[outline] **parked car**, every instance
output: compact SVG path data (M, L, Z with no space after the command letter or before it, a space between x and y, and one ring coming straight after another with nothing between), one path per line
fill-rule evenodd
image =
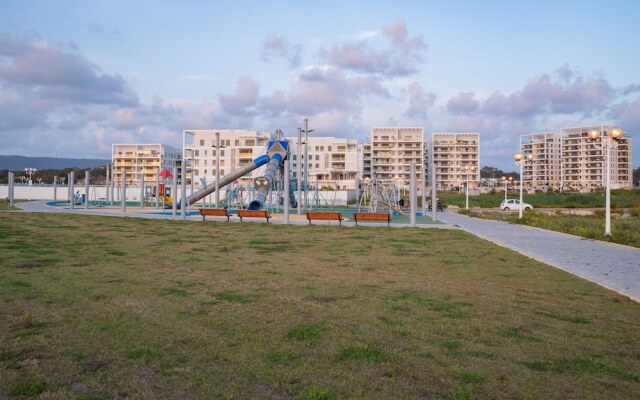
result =
M502 201L500 205L500 209L503 210L507 211L512 210L520 210L521 205L524 211L531 210L533 209L533 206L529 204L525 203L520 204L520 201L517 199L507 199Z

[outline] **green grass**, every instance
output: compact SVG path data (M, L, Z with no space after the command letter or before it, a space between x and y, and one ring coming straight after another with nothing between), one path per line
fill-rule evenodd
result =
M58 214L0 213L0 398L102 399L215 398L383 399L390 398L467 399L497 398L600 399L640 398L640 305L605 289L457 230L360 228L145 220Z
M605 205L605 191L595 191L586 194L574 192L555 192L551 191L546 193L524 194L524 202L531 204L535 208L565 208L569 207L582 208L603 208ZM617 189L611 191L611 202L612 208L636 208L640 207L640 189ZM498 207L504 198L504 191L496 187L496 192L492 193L482 194L478 196L469 196L469 207L495 208ZM453 205L464 208L466 199L465 193L442 191L437 193L446 205ZM519 187L515 191L511 186L508 195L509 198L519 198Z
M640 216L620 215L612 212L611 225L611 235L604 236L605 224L604 216L599 213L592 215L572 215L559 212L551 214L535 211L528 211L523 214L523 219L518 219L518 213L511 213L500 211L492 211L464 210L461 214L478 218L493 219L537 227L570 234L590 239L599 240L636 247L640 247Z

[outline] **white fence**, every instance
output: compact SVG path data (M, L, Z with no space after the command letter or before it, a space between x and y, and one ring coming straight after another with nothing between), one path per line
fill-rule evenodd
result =
M357 197L357 190L340 190L336 191L318 191L317 194L313 191L308 192L308 202L313 206L346 206L349 201L355 201ZM30 186L16 183L14 187L14 199L27 200L54 200L54 187L51 185L36 185ZM90 201L106 201L106 186L91 185L89 188L88 197ZM140 186L127 186L126 201L140 201ZM68 201L68 186L57 186L55 200L60 201ZM8 185L0 185L0 198L8 198ZM76 185L73 192L79 192L80 195L87 195L84 185ZM120 198L120 188L114 188L114 197L117 202ZM224 199L225 191L221 190L221 200ZM198 203L203 203L205 199L209 202L209 195ZM187 197L191 194L190 188L187 188ZM177 192L180 193L180 187Z

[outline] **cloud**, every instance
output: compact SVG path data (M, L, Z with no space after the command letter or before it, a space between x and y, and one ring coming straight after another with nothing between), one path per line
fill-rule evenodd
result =
M264 41L261 59L266 62L270 62L277 59L283 59L288 62L290 68L295 68L300 66L302 57L302 46L291 44L287 38L274 34L270 34Z
M416 119L427 120L427 112L434 104L437 98L435 93L426 91L421 85L415 82L408 87L409 97L409 107L404 114L407 116Z
M99 37L103 37L113 39L118 41L123 39L123 34L119 30L115 29L108 29L96 22L85 24L84 29L88 32Z
M609 118L613 118L622 129L627 133L632 132L636 134L640 132L640 97L630 101L624 101L613 105L609 113L608 114Z
M259 98L259 93L260 89L258 83L249 77L247 76L241 76L237 81L234 94L230 95L221 94L218 96L220 105L222 110L229 114L237 116L248 116L256 114L255 106L257 105Z
M421 35L409 37L405 22L400 20L393 25L383 28L383 35L390 42L387 47L380 49L373 48L368 39L333 44L329 49L322 48L318 53L319 58L325 62L337 67L362 73L373 74L378 74L388 77L406 76L417 72L419 65L423 63L423 54L429 48Z
M138 102L137 97L120 74L109 74L104 72L96 65L87 60L71 46L64 46L47 41L33 38L15 39L7 34L0 34L0 83L5 87L16 87L23 91L33 92L39 99L59 100L75 103L87 103L132 105Z

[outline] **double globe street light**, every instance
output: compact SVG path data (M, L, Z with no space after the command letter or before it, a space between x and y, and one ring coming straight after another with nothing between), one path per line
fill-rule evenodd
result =
M530 154L524 156L520 153L515 153L514 158L515 162L520 166L520 186L519 209L519 219L522 219L523 213L523 169L524 165L528 162L532 162L534 156Z
M30 175L29 176L28 185L29 189L28 196L28 200L31 200L31 193L32 179L32 175L36 172L38 171L36 170L38 169L29 167L24 169L26 174Z
M465 185L466 198L465 209L468 210L469 208L469 175L471 174L475 171L475 167L473 166L468 165L463 167L463 171L465 172L466 178L466 187Z
M606 202L605 206L606 210L605 235L611 235L610 189L611 183L611 150L616 149L620 140L623 135L622 131L618 129L614 129L608 132L593 129L589 134L589 138L595 148L602 150L605 156L605 170ZM598 139L600 139L600 143L598 143Z

